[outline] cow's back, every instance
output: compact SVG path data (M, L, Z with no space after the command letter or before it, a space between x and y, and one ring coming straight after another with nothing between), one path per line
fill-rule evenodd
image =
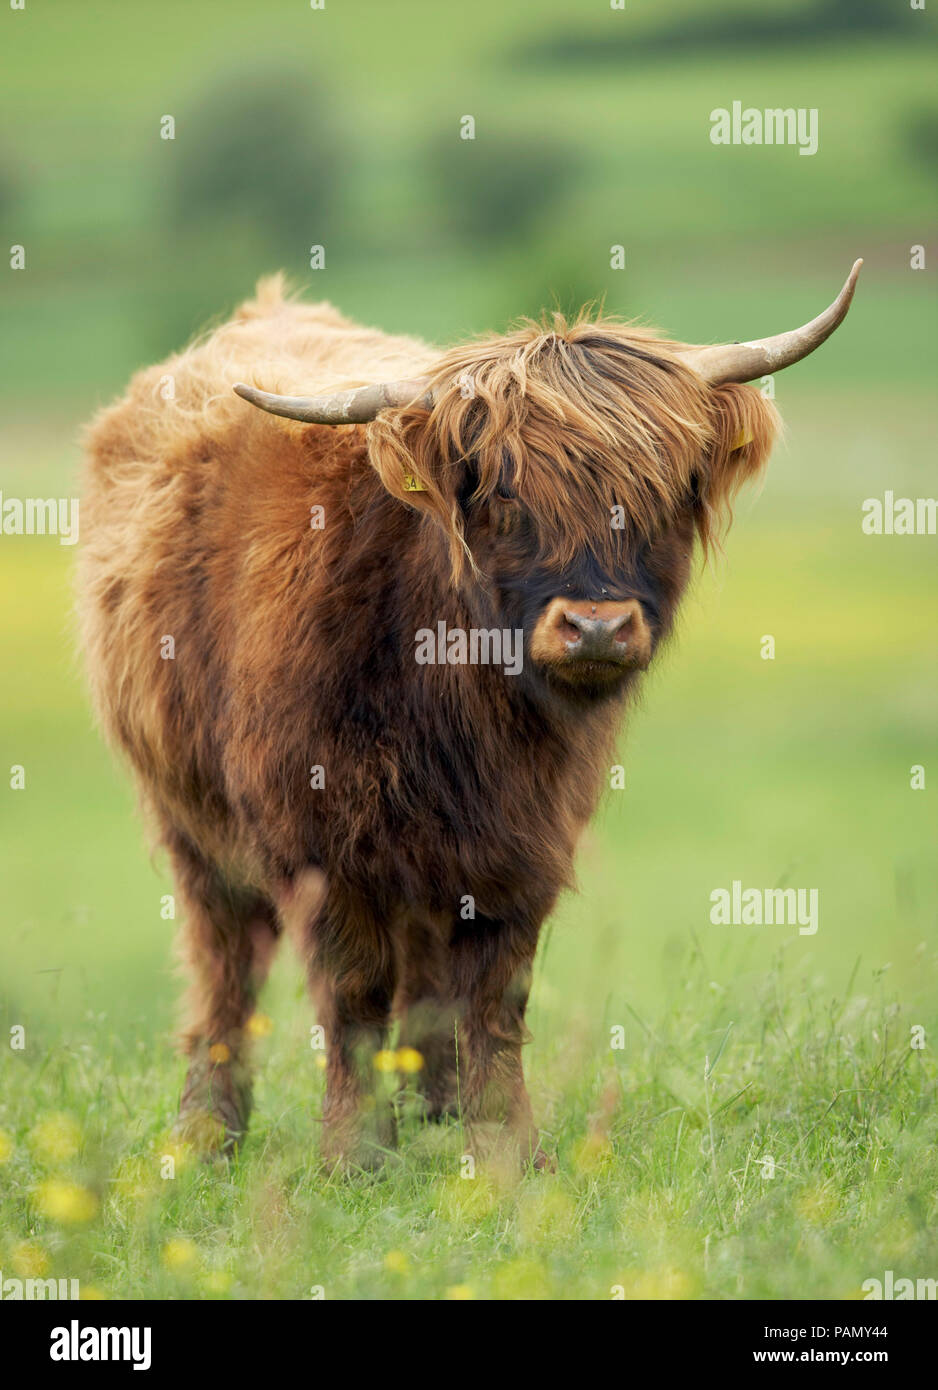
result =
M260 283L256 299L242 306L233 319L167 362L136 374L124 398L101 413L87 432L79 579L82 638L96 711L107 734L130 756L149 802L194 835L214 838L202 847L216 858L228 857L229 816L224 771L225 707L237 682L237 650L253 627L263 629L266 600L292 565L300 534L309 537L309 498L328 499L333 523L346 503L348 469L361 453L361 431L302 427L262 414L232 394L232 384L240 380L288 394L316 392L378 379L414 375L432 363L434 352L414 339L392 338L349 322L328 304L308 305L286 302L279 277Z

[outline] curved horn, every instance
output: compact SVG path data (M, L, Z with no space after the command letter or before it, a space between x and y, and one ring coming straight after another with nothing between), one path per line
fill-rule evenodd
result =
M416 403L427 409L432 408L433 398L428 386L428 377L370 385L317 397L297 397L272 394L243 383L234 384L233 390L241 397L264 411L303 422L337 425L372 421L381 410Z
M682 352L682 360L713 386L731 382L747 382L764 375L773 373L801 360L822 344L843 321L851 304L862 261L858 258L836 300L819 316L802 327L767 338L750 342L707 346L693 346Z

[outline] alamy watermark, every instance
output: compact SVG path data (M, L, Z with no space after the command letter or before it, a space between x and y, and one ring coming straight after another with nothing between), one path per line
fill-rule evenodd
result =
M415 634L415 659L418 664L438 665L490 665L503 666L506 675L519 675L523 668L523 629L473 629L448 628L445 621L439 621L435 629L421 628Z
M80 1280L73 1278L43 1278L39 1277L21 1278L4 1278L2 1269L0 1271L0 1297L4 1301L78 1300L80 1296Z
M887 1269L882 1279L872 1277L865 1280L861 1286L864 1292L864 1301L881 1301L938 1300L938 1278L920 1278L896 1277L892 1269Z
M861 525L863 533L878 535L935 535L938 531L938 499L922 497L913 498L903 497L896 498L892 490L886 490L882 498L866 498L862 504L863 517Z
M79 498L29 498L5 497L0 490L0 535L58 535L61 545L74 545L79 539Z
M60 1326L53 1328L50 1335L50 1359L54 1361L131 1361L134 1370L148 1370L151 1365L151 1351L152 1331L150 1327L111 1327L81 1326L77 1319L72 1319L68 1327Z
M734 880L730 889L718 888L711 891L710 922L715 925L779 925L798 926L801 935L813 935L817 932L819 917L819 892L816 888L808 889L800 888L744 889L740 880Z
M710 113L710 140L712 144L755 145L797 145L799 155L814 155L819 147L818 108L744 108L741 101L733 101L731 108L715 108Z

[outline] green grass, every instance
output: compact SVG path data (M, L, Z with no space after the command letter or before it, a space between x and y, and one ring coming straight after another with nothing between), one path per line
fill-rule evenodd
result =
M336 1177L318 1161L315 1142L322 1078L306 1042L308 1019L283 978L275 988L277 1027L256 1049L259 1063L258 1112L245 1152L227 1166L207 1167L178 1158L174 1177L166 1177L167 1127L181 1070L146 1029L114 1031L100 1015L5 1067L3 1125L15 1146L5 1164L1 1211L4 1270L81 1279L87 1293L134 1298L218 1297L304 1299L319 1285L328 1299L550 1298L608 1299L618 1287L629 1298L851 1298L885 1267L922 1273L938 1262L934 1228L938 1179L934 1055L910 1049L910 1024L923 1022L922 1009L891 1004L881 973L859 966L849 1000L779 967L719 985L700 949L671 954L671 1003L651 1019L623 1003L626 1049L612 1052L601 1015L577 1020L558 1005L535 1050L533 1097L559 1161L558 1173L512 1179L483 1172L461 1177L463 1142L458 1126L428 1129L404 1119L399 1153L378 1176ZM78 1223L65 1192L65 1220L46 1217L50 1180L74 1183L99 1204L91 1221ZM77 1152L69 1156L69 1125L54 1121L52 1138L36 1123L64 1113L75 1122Z

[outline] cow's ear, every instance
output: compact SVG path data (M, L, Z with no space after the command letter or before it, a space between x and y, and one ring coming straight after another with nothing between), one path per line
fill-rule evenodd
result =
M403 503L431 517L444 530L449 543L454 574L458 576L469 556L463 529L463 513L458 501L465 469L442 456L436 432L430 425L430 412L420 407L382 412L368 427L367 436L370 461L387 491Z
M781 426L780 418L773 404L751 385L730 383L710 389L712 440L702 479L698 527L704 545L717 538L731 518L731 503L737 489L745 482L759 475L766 463Z

